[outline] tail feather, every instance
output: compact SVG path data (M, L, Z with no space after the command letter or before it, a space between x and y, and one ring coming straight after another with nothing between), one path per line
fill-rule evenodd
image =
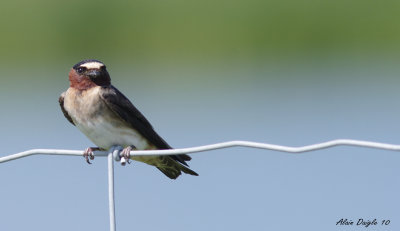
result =
M186 161L190 161L191 159L191 157L185 154L182 154L178 155L172 155L168 156L175 160L186 166L188 166L188 163L187 165Z
M175 179L183 172L191 175L198 176L198 174L192 170L176 161L175 159L170 156L160 156L160 160L159 165L155 166L168 177L172 179Z
M181 169L184 173L196 176L198 176L198 174L194 171L184 166L181 166Z

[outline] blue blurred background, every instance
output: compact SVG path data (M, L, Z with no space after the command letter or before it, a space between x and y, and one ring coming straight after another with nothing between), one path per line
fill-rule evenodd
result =
M292 146L300 146L340 138L349 138L399 144L399 76L400 2L395 0L373 1L321 1L311 0L289 1L264 0L210 1L90 1L4 0L0 5L0 108L1 156L35 148L53 148L81 150L94 145L64 118L58 106L58 95L69 87L67 72L78 60L96 58L106 63L114 85L127 95L151 122L157 131L174 147L181 148L238 139ZM219 150L192 155L191 168L200 173L199 177L184 175L174 181L168 179L155 168L136 162L126 167L116 166L116 210L118 230L360 230L364 227L335 225L342 217L351 220L391 220L390 225L371 227L375 230L399 230L400 154L396 152L350 147L337 147L303 154L289 154L270 151L240 148ZM0 164L0 230L108 230L107 162L105 158L96 158L92 165L87 165L83 158L69 157L37 156Z

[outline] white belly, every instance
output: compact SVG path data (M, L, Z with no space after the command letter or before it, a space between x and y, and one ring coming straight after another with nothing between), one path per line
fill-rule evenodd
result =
M99 116L98 117L90 121L82 123L77 123L76 126L94 143L99 147L106 149L110 148L114 145L119 145L123 147L133 145L139 150L151 148L149 144L145 138L139 133L135 130L128 127L119 126L115 126L115 124L110 123L108 117Z

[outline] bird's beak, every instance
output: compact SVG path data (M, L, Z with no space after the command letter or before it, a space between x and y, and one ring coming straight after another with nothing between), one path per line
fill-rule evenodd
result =
M92 69L88 71L86 75L93 79L100 76L102 74L101 70L97 69Z

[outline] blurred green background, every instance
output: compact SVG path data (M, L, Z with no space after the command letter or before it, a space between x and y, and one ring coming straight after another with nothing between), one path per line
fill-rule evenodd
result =
M400 2L395 0L374 1L356 0L349 1L341 0L310 0L288 1L269 0L227 1L222 0L214 1L171 0L167 1L51 1L40 0L34 1L21 0L17 1L3 0L0 9L0 25L1 31L0 44L1 60L3 65L13 64L18 65L22 62L26 65L40 65L44 62L74 62L85 57L96 57L100 59L115 60L119 62L148 64L158 62L179 64L183 61L204 64L214 64L218 62L243 61L258 61L264 58L280 58L307 54L311 55L329 52L336 54L353 52L357 54L390 52L398 52L400 35L399 20Z

